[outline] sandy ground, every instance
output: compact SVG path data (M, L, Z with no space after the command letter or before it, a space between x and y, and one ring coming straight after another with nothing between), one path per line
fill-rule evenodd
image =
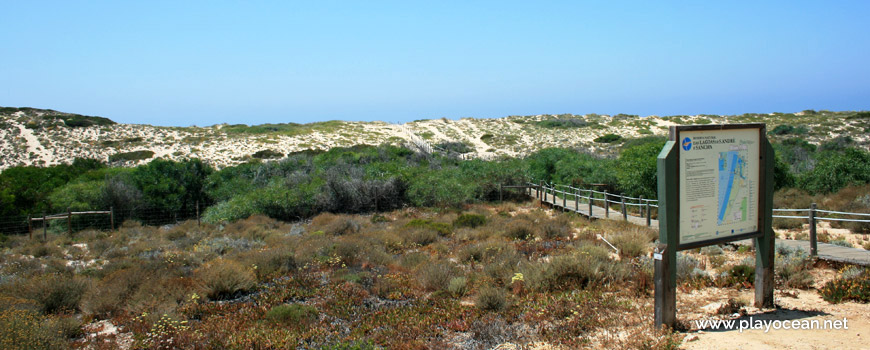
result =
M802 291L795 290L776 294L778 309L760 310L753 307L746 307L746 316L741 316L738 320L760 319L765 320L819 320L821 324L826 320L846 320L847 329L782 330L746 330L742 332L738 330L718 331L711 330L688 333L683 344L684 349L870 349L870 305L851 302L831 304L823 300L815 290ZM753 300L752 289L737 293L739 298L749 301Z

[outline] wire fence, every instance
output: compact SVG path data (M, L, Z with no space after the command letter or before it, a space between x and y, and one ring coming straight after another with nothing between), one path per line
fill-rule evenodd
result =
M0 218L0 234L7 235L29 235L33 237L44 237L49 234L72 233L90 229L96 230L109 231L116 229L126 221L131 220L146 225L153 226L172 225L189 220L200 220L200 211L198 206L185 209L167 209L145 208L121 210L112 209L99 211L70 211L59 213L25 216L4 217Z

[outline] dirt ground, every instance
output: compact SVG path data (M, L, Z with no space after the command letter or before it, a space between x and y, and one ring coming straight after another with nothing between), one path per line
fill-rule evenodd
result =
M687 332L681 348L690 349L870 349L870 305L851 302L831 304L823 300L816 290L788 290L776 292L775 298L778 308L761 310L750 306L744 308L745 314L739 317L730 317L726 315L721 318L735 318L739 320L759 319L766 320L819 320L820 324L827 320L847 320L846 325L849 329L777 330L745 330L741 332L737 330L700 330ZM754 290L748 289L741 291L728 290L702 291L688 298L683 304L701 304L709 301L706 314L680 315L678 309L678 317L688 321L713 317L713 309L731 297L752 303Z

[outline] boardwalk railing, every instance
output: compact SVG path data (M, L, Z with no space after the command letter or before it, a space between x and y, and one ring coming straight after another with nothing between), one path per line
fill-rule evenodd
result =
M583 189L561 184L554 184L540 181L526 183L528 195L533 196L542 203L550 203L555 207L561 207L563 211L567 210L577 212L591 217L595 216L594 206L603 209L605 218L610 218L610 211L618 211L622 216L624 220L628 221L631 213L645 219L646 226L651 226L654 209L657 217L658 200L639 197L633 197L588 189ZM814 256L818 255L817 225L819 221L828 221L870 223L870 213L843 212L818 209L816 203L812 203L811 207L807 209L773 209L775 218L807 220L809 224L810 254ZM805 211L807 215L797 215Z
M773 209L774 214L773 218L794 219L807 220L809 224L810 254L816 256L818 252L817 227L818 221L829 221L870 223L870 213L858 213L833 211L818 209L816 203L812 203L809 209ZM832 217L829 215L850 216L860 217L863 219L851 219L840 217ZM776 213L791 213L791 215L776 215ZM808 213L802 216L796 215L802 212ZM818 213L829 214L825 216L818 216Z
M658 201L654 199L646 199L642 197L633 197L610 193L606 191L598 191L591 189L583 189L567 185L551 184L542 181L537 183L527 182L529 195L543 202L551 203L555 206L559 206L564 210L574 211L589 216L595 216L595 210L603 210L603 216L609 219L611 210L621 214L624 220L628 221L630 216L635 216L645 219L646 226L651 226L652 216L657 215Z

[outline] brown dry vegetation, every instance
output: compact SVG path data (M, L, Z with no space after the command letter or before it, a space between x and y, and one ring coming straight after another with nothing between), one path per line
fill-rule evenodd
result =
M5 311L0 316L0 328L41 341L27 344L27 348L53 348L62 343L74 347L106 348L126 344L145 349L174 348L226 349L273 348L487 349L506 342L522 346L572 349L577 347L666 349L678 347L682 335L652 329L652 266L648 255L657 233L647 228L609 220L589 221L578 216L536 209L529 203L469 206L462 211L411 208L367 216L322 214L306 222L286 223L258 215L223 226L201 225L191 222L157 228L127 222L116 232L83 231L72 236L50 236L48 242L13 236L0 259L0 301ZM707 287L744 288L752 253L709 248L680 254L681 289L688 290ZM780 251L780 261L790 262L777 270L781 287L812 288L809 260L788 251ZM119 327L118 333L84 337L81 325L104 319ZM595 237L599 234L619 247L619 255Z

